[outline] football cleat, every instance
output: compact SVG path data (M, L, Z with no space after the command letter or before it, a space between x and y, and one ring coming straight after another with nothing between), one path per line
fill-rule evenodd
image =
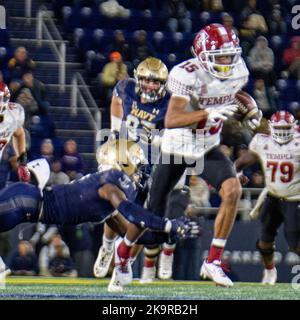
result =
M200 272L200 276L204 279L208 278L215 282L217 285L225 287L233 287L233 283L226 275L221 267L221 261L216 260L211 263L209 263L205 260L202 265Z
M277 271L275 267L271 269L264 269L263 273L263 277L261 283L264 285L275 285L275 284L277 280Z
M156 276L156 268L155 266L153 267L143 267L142 278L141 276L140 282L141 284L150 283L154 281Z
M116 293L123 292L124 290L124 289L120 282L117 278L115 269L114 269L111 280L110 281L107 290L111 293Z
M117 282L119 282L120 285L123 286L130 284L132 282L133 278L132 270L130 260L125 260L127 261L123 261L115 266L114 273L115 271L115 278Z
M166 255L163 250L160 254L159 260L158 273L158 277L163 280L166 280L171 279L172 275L172 271L174 256L174 254Z
M0 274L4 272L6 268L5 264L2 259L0 255Z
M115 273L115 277L116 281L118 281L121 286L124 286L129 284L132 282L133 278L131 263L131 259L123 259L118 255L118 251L117 249L122 240L120 238L119 245L117 241L117 243L115 246L115 267L113 272Z
M94 264L93 270L95 278L104 278L107 274L113 257L114 251L115 250L107 251L102 245L99 251L98 256Z

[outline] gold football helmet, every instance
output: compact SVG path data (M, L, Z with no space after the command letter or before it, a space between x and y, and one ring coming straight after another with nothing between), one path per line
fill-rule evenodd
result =
M162 98L166 93L166 83L168 75L168 70L165 64L159 59L152 57L148 57L140 63L134 71L134 76L137 82L136 91L142 98L148 102L152 103Z
M98 148L96 155L96 158L99 166L98 169L100 171L113 168L118 170L123 171L129 176L133 176L138 171L139 167L147 162L143 151L140 146L136 143L132 141L124 139L114 139L108 141Z

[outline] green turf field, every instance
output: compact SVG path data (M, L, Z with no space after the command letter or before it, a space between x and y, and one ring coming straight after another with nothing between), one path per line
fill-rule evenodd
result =
M145 285L141 285L135 280L131 286L126 287L123 293L113 294L107 292L107 288L108 280L86 279L46 278L14 277L8 277L6 280L6 287L0 290L0 300L5 299L90 299L149 299L153 300L160 299L201 299L205 300L216 299L227 299L231 300L250 299L288 299L286 300L300 299L300 290L296 290L292 288L291 284L278 284L274 286L263 286L259 284L249 283L235 283L234 288L225 288L217 287L211 282L192 282L170 281L159 281Z

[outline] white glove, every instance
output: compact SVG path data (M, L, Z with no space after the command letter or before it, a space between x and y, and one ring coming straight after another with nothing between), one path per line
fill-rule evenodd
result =
M260 194L253 209L250 211L249 215L252 220L254 220L258 218L260 213L260 210L268 194L268 189L266 188L264 188Z
M259 119L250 119L252 118L245 120L245 125L251 129L252 130L253 130L257 129L260 125L260 124L262 118L262 114L263 115L261 110L259 110Z
M207 123L208 124L214 124L220 120L226 121L228 118L229 117L234 115L234 113L238 111L238 106L236 105L228 105L218 108L207 108L206 111L208 112Z

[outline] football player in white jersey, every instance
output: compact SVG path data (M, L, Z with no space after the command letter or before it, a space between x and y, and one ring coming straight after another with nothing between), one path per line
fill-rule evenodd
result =
M277 278L277 273L274 262L275 239L278 229L282 223L284 224L285 236L290 250L300 255L300 136L296 129L296 122L292 114L286 111L278 111L270 118L269 125L271 134L256 134L249 145L249 152L236 160L235 164L238 172L247 166L259 161L263 169L264 173L266 189L264 201L260 199L261 206L256 208L259 212L261 224L260 238L257 242L257 247L261 253L264 265L264 269L262 283L265 284L275 285Z
M10 97L10 93L8 88L4 82L0 82L0 160L1 160L4 149L9 142L13 139L13 143L18 157L18 172L19 180L25 182L30 181L30 173L26 166L27 159L26 150L26 139L25 132L23 127L25 116L23 107L20 104L16 103L9 102Z
M18 156L18 172L19 180L25 182L30 182L30 172L26 166L27 159L26 152L26 145L25 132L23 128L24 120L25 116L23 107L19 104L9 102L10 97L10 93L8 88L4 82L0 82L0 162L2 158L3 152L7 144L13 139L15 149ZM5 270L5 266L0 256L0 274L1 272L1 268Z
M218 149L223 122L237 111L235 103L235 96L247 82L249 73L241 56L241 50L238 39L233 30L227 28L220 24L212 24L203 28L196 36L193 43L192 51L195 57L176 65L170 72L167 85L171 95L165 120L165 130L162 142L162 153L171 155L170 164L164 164L163 159L156 167L152 175L153 182L149 194L148 208L158 214L163 213L167 202L166 198L187 167L186 162L179 164L174 163L175 156L190 158L197 160L204 158L204 171L199 175L217 189L222 200L220 208L215 221L214 234L208 257L204 262L200 272L203 277L209 278L219 285L229 287L233 285L232 281L226 276L221 267L221 257L227 240L235 220L237 208L241 193L241 187L232 162ZM161 267L166 275L170 275L171 258L162 257L167 263ZM250 128L255 129L259 124L261 120L250 117L246 120ZM166 249L166 255L172 256L172 246Z

